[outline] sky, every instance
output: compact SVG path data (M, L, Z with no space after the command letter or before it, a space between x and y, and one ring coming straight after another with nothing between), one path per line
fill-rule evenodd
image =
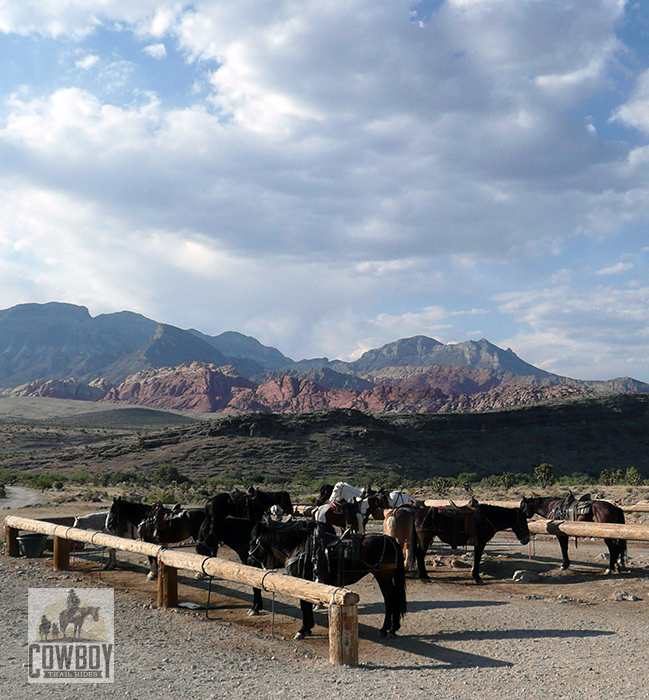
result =
M27 302L61 301L87 306L93 316L127 309L162 322L215 335L230 330L247 334L297 360L324 356L352 361L369 349L420 333L449 344L484 338L547 371L582 379L649 376L649 3L618 0L275 0L128 0L0 0L0 309Z

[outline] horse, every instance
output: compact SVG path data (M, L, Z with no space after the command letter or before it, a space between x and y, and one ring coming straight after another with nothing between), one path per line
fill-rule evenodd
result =
M218 516L224 517L228 516L245 518L258 522L273 505L279 505L285 515L292 515L294 510L290 495L287 491L279 491L267 492L251 487L247 492L235 490L218 494L207 501L205 511L209 517Z
M416 544L416 537L413 530L414 516L416 510L416 506L408 504L409 505L401 505L384 511L383 530L384 534L391 536L398 542L402 549L404 557L406 571L414 570L416 564L415 550Z
M571 492L565 497L541 497L523 498L520 505L526 515L530 519L536 514L548 519L622 524L626 523L623 509L607 501L591 499L589 493L576 500ZM624 569L627 544L625 539L609 538L603 538L609 552L609 565L604 574L620 573ZM557 535L562 555L562 570L570 568L570 560L568 554L568 547L569 537L565 535Z
M138 539L137 529L140 524L150 513L153 506L149 504L129 501L120 497L114 499L110 508L106 522L106 529L117 536L130 539ZM150 571L148 575L150 580L157 577L157 558L148 556Z
M218 516L206 517L201 527L196 544L196 552L203 556L216 557L221 543L226 545L238 555L240 560L245 566L248 562L248 555L251 539L251 533L257 522L245 518L222 517ZM263 609L263 600L261 594L261 589L253 588L253 605L247 613L251 616L258 615Z
M403 491L390 491L387 495L387 508L393 509L402 506L415 505L416 501L410 495Z
M357 497L349 501L334 501L315 508L311 515L312 519L318 522L325 523L344 529L350 529L363 534L370 515L379 509L383 509L386 504L386 496L380 491L363 499Z
M204 509L199 508L189 509L166 508L159 500L151 508L148 514L139 524L137 530L138 539L155 544L175 544L191 539L196 543L203 522L207 517ZM151 568L148 578L152 580L156 578L158 572L157 559L149 557Z
M413 539L416 535L415 555L417 560L419 578L423 581L430 580L425 568L425 556L429 546L435 537L448 544L454 549L467 544L474 544L474 560L471 572L472 577L477 584L483 583L480 573L480 562L485 546L497 532L507 529L512 529L521 544L526 544L531 540L525 512L520 508L508 508L500 506L478 503L472 498L472 505L459 507L454 504L442 507L418 507L414 514L413 521L414 532Z
M165 508L161 502L156 502L147 516L138 526L138 534L139 538L149 542L160 544L178 543L190 539L197 541L202 524L207 516L205 510L201 508L195 508L176 510Z
M334 488L333 484L325 484L320 487L317 498L315 504L316 506L320 506L328 503Z
M82 625L87 617L91 616L94 621L98 621L99 608L91 606L84 606L77 608L68 608L61 611L59 615L59 625L62 637L66 637L66 629L69 624L73 624L73 637L80 637Z
M383 534L360 535L356 534L341 538L337 537L331 526L313 521L297 521L293 523L266 523L262 521L254 527L248 563L267 568L285 565L290 575L335 586L351 585L371 573L377 581L385 602L385 617L379 634L396 636L407 608L404 564L401 550L394 539ZM314 625L313 604L301 599L302 625L294 639L303 639L312 632Z
M73 524L74 528L104 532L111 534L116 534L108 529L107 522L109 517L110 511L100 511L76 517ZM111 570L116 568L116 550L109 547L108 554L108 561L104 567L105 570Z

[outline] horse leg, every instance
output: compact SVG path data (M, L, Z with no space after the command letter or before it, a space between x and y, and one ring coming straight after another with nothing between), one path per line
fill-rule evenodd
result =
M156 557L149 556L148 559L149 561L150 571L147 577L150 580L157 580L158 574L158 566Z
M418 533L416 537L415 552L415 557L417 562L417 566L419 578L422 582L430 582L430 578L426 570L425 563L425 557L429 546L434 537L428 537L422 533Z
M377 579L379 586L384 598L385 608L385 614L383 624L379 631L380 635L384 637L389 636L395 636L400 626L400 622L399 615L394 602L395 596L395 589L391 581Z
M300 600L300 605L302 613L302 628L295 634L294 639L301 640L312 633L312 630L314 626L313 608L313 604L304 600Z
M609 538L605 538L604 541L609 551L609 567L606 569L605 574L620 573L624 565L624 554L626 547L626 541L624 540Z
M109 548L108 551L108 558L107 562L103 568L105 570L116 570L116 560L117 562L116 550Z
M566 571L570 566L570 562L568 552L569 537L564 535L557 535L562 555L562 564L561 568Z
M263 609L263 600L260 588L253 588L253 604L251 608L248 612L248 616L255 616L260 614Z
M480 563L481 559L486 543L477 543L474 547L474 562L471 574L476 584L483 584L483 581L480 575Z

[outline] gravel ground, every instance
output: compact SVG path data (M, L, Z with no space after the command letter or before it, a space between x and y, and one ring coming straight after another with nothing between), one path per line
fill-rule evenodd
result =
M490 543L483 567L486 586L472 584L462 557L451 557L449 550L432 552L428 565L435 582L408 581L409 612L397 640L378 639L382 603L371 577L352 587L360 593L360 667L332 667L328 661L326 627L316 627L314 638L298 643L291 638L298 626L296 605L290 600L275 600L275 613L249 619L245 614L251 596L246 588L219 581L213 586L211 620L202 611L157 609L152 604L156 585L145 580L142 558L122 562L121 572L101 573L99 555L78 556L73 572L53 573L50 560L0 557L0 686L11 700L38 698L182 698L219 699L344 697L385 699L390 697L499 700L505 698L580 700L587 694L605 700L612 698L647 698L647 614L649 610L649 550L630 544L631 571L618 577L604 577L603 545L589 541L570 551L574 561L571 572L559 572L557 541L537 539L531 562L526 549L505 536ZM111 685L27 684L27 588L47 587L79 588L110 585L115 588L115 683ZM206 602L206 584L181 576L180 599ZM541 577L533 584L512 583L511 576L515 569L532 569ZM320 612L320 623L326 626L326 616Z

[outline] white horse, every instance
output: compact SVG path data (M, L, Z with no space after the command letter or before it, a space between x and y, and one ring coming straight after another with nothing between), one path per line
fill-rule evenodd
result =
M329 498L329 503L340 502L346 501L347 502L352 502L356 499L362 499L364 495L364 491L342 481L336 483L333 488L331 495Z
M396 508L400 506L409 505L414 505L415 501L410 495L403 491L391 491L388 495L389 508Z

